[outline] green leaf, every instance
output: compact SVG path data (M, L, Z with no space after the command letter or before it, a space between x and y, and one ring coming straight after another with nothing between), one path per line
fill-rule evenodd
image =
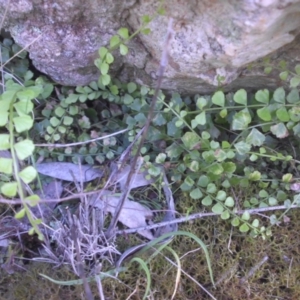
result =
M34 99L37 95L36 94L33 90L29 89L24 89L26 90L19 91L17 94L17 98L21 100L26 101Z
M244 224L242 224L239 228L240 232L244 233L248 232L250 228L249 227L245 222Z
M201 113L196 116L195 120L197 124L201 125L205 125L206 123L206 115L205 111L202 111Z
M260 90L256 92L255 97L256 100L261 103L268 104L269 102L269 90L265 89L264 90Z
M221 219L226 220L230 218L230 214L228 210L224 210L226 211L223 211L221 215Z
M57 127L60 123L60 120L56 117L55 116L50 119L50 123L53 127Z
M56 111L54 111L57 116L61 118L64 114L65 113L65 109L60 106L59 106L54 110Z
M255 146L259 146L263 145L263 144L265 140L265 135L264 135L259 131L255 128L253 128L248 136L247 135L246 141L247 143L252 145Z
M83 103L87 100L88 96L89 95L83 94L79 96L79 100L82 104Z
M25 215L26 211L24 207L16 213L14 217L16 218L14 219L22 219Z
M199 199L203 197L203 194L199 188L195 188L194 190L190 192L190 197L193 199Z
M140 88L140 92L142 96L144 96L148 94L150 89L148 88L150 87L143 86Z
M183 142L185 146L189 150L191 150L195 148L199 143L200 139L198 135L196 133L192 132L186 132L181 139L182 139Z
M225 103L225 96L223 92L221 91L217 91L212 97L212 103L219 106L224 107Z
M227 141L222 141L222 149L227 149L231 148L231 146L229 142Z
M205 175L201 175L197 183L197 185L201 187L205 187L207 186L209 182L209 178Z
M288 199L284 201L284 205L286 209L290 209L291 208L291 204L292 204L290 200L291 199Z
M251 121L251 116L249 112L243 111L239 111L241 112L236 113L233 118L232 125L232 130L243 130L247 129L249 124Z
M220 214L224 211L224 207L219 203L216 203L212 208L212 212L217 213L215 214Z
M285 104L285 90L281 87L280 87L276 89L273 96L274 100L279 103Z
M299 93L298 89L294 88L289 92L289 94L287 96L287 101L290 103L297 103L299 100Z
M237 143L234 146L239 154L242 155L246 154L247 153L251 150L251 145L248 144L248 143L241 141Z
M195 172L199 171L199 162L194 160L188 165L189 169L193 172Z
M206 197L202 199L201 203L205 206L210 206L212 204L212 200L210 196L206 196Z
M63 124L67 126L71 125L73 122L73 118L69 116L65 116L63 119Z
M11 175L13 171L13 162L11 158L0 157L0 172L4 173L5 174Z
M271 132L279 138L284 138L288 136L289 134L288 130L284 124L283 123L279 123L279 124L274 125L270 127Z
M245 211L242 216L242 220L248 221L250 218L250 213L247 211Z
M149 15L143 15L141 19L143 24L148 24L151 20L151 19Z
M293 127L294 136L295 135L296 135L300 136L300 124L298 123L297 125Z
M25 184L29 184L31 182L35 179L37 175L37 171L31 166L29 166L25 168L20 172L19 173L20 178L22 179Z
M232 226L237 227L235 226L239 226L240 222L239 218L238 217L234 217L231 222Z
M201 134L202 139L206 140L210 139L211 135L206 131L202 131Z
M11 103L16 100L15 99L16 91L14 90L9 90L0 95L0 100L1 110L8 111Z
M41 96L43 99L47 99L52 93L54 89L54 88L53 84L49 83L45 83L47 84L44 84L43 89L41 92Z
M259 193L259 197L261 198L265 198L269 196L268 192L265 190L260 190Z
M224 170L221 164L216 164L212 165L209 169L208 172L216 175L221 175L224 171Z
M289 113L291 121L295 122L299 122L300 120L300 107L296 106L298 107L295 106L293 107L289 110Z
M197 106L200 107L198 108L202 110L208 103L207 99L203 97L201 97L197 99Z
M254 227L258 227L259 225L259 220L257 219L255 219L253 220L251 225Z
M111 79L110 75L106 74L102 74L104 75L100 76L100 80L103 86L107 86L111 81Z
M67 104L71 104L77 102L79 95L77 94L70 94L65 100Z
M109 51L106 55L106 59L105 59L108 64L112 64L114 60L114 57L113 56Z
M91 81L93 82L89 83L89 85L93 90L97 91L98 90L98 86L96 81Z
M117 85L110 85L109 88L112 94L114 95L118 95L119 94L119 90Z
M215 184L213 183L209 183L207 186L207 190L206 188L207 193L211 193L212 194L216 192L217 190L217 188Z
M100 71L102 75L106 75L108 73L109 69L109 65L105 62L101 63L100 67Z
M271 196L268 200L268 202L270 206L274 206L278 204L278 202L276 198L272 197Z
M67 130L66 127L62 126L58 126L58 130L59 132L64 134L64 132L65 134ZM51 135L53 133L52 131Z
M254 154L252 154L249 159L251 159L249 160L253 162L256 161L258 158L258 156Z
M9 115L7 111L0 111L0 125L1 127L6 125L8 122L8 115ZM1 102L0 104L1 106Z
M160 15L165 15L166 12L164 8L163 7L159 7L161 8L158 8L157 13Z
M128 39L129 35L129 33L128 28L123 28L125 27L121 28L117 31L120 36L124 39Z
M29 101L18 101L18 102L14 104L14 108L15 108L19 116L23 116L28 114L29 113L33 111L33 104L31 100L27 100Z
M234 173L236 169L236 167L235 163L231 162L224 162L223 161L222 166L224 170L224 172L229 173Z
M224 204L228 207L234 207L235 203L234 204L234 199L231 197L227 197Z
M290 87L295 88L299 85L300 81L300 77L296 76L298 77L294 76L296 77L292 77L290 81Z
M114 48L116 46L120 43L120 39L118 35L114 35L110 40L110 48Z
M105 47L101 47L98 52L101 59L105 59L104 58L108 52L108 49Z
M289 73L288 71L284 71L280 73L279 76L281 80L286 81L288 77Z
M9 134L0 134L0 150L6 150L10 148L10 144L9 139L10 141Z
M26 159L28 157L33 154L35 147L32 141L28 139L26 139L24 140L19 142L14 145L14 148L19 159L22 160Z
M217 149L215 152L215 156L218 162L219 162L223 161L227 159L227 155L225 151L220 149Z
M285 174L282 176L282 181L287 183L292 181L293 177L293 175L289 173Z
M297 75L300 75L300 64L297 64L295 67L295 71Z
M248 175L249 180L254 181L259 181L261 178L261 173L259 171L255 171L251 173Z
M241 104L245 106L247 105L247 92L243 89L241 89L239 90L235 93L233 98L236 103Z
M127 89L129 94L130 92L130 94L136 91L137 87L137 85L135 83L131 82L127 84Z
M127 105L131 104L134 100L134 99L131 95L127 94L125 94L123 98L123 101L125 105Z
M128 51L128 47L126 45L122 44L121 43L119 47L120 51L120 54L124 56L127 55Z
M270 67L265 67L264 70L265 73L268 74L272 71L272 67L268 66Z
M158 167L154 165L150 165L152 166L148 169L148 173L152 176L157 176L161 173L161 169Z
M175 122L175 126L179 128L180 127L183 125L183 121L182 120L178 120Z
M283 122L288 122L290 119L289 113L288 112L286 108L287 107L283 107L279 108L276 112L276 115L279 120Z
M221 183L223 184L221 184L223 188L227 188L226 189L231 187L231 184L228 179L226 179Z
M4 183L1 187L1 193L6 196L9 197L15 197L17 193L17 182L10 182L8 183Z
M264 107L259 109L258 108L257 113L258 117L262 119L264 121L271 121L272 118L271 115L269 108L270 107Z
M35 195L31 195L25 198L26 202L32 207L36 206L39 202L40 201L40 197L38 195L34 194Z
M227 112L228 113L226 108L224 109L222 109L219 114L221 118L225 118L227 116Z
M191 187L193 186L195 182L194 181L191 177L187 176L184 181L184 183Z
M226 192L222 190L219 190L216 196L216 199L222 201L224 201L226 198Z
M141 29L141 33L145 34L143 35L148 35L151 31L151 29L150 28L146 28L142 30Z
M31 116L27 115L22 115L24 116L15 117L13 118L13 122L15 126L15 128L18 133L29 130L33 125L33 120Z

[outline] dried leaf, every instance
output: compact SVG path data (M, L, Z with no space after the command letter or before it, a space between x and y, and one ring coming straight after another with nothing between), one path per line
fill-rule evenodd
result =
M145 172L138 172L134 175L133 176L131 187L131 188L135 188L144 186L149 185L155 181L152 179L148 180L144 177L147 175L147 171L143 171ZM118 172L116 179L116 181L120 184L121 190L123 190L125 186L127 179L131 169L132 168L128 165Z
M151 219L153 215L150 209L143 206L137 202L126 199L120 214L119 221L126 226L130 228L134 228L138 227L147 226L146 220ZM114 215L116 207L117 207L120 200L121 195L117 195L107 190L102 191L102 197L96 202L91 200L92 205L99 208L104 210ZM143 231L139 231L139 235L140 234L150 240L154 238L150 230L145 230Z
M72 163L62 162L52 162L46 163L37 164L37 171L42 174L45 175L62 180L69 181L74 181L74 179L79 182L85 182L93 180L97 178L101 178L103 174L103 171L97 168L93 168L92 166L88 165L77 165Z

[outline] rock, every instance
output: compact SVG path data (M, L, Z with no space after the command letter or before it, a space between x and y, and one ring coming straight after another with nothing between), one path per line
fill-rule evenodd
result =
M264 68L259 65L260 59L268 55L271 57L270 63L276 67L281 59L285 59L291 67L300 61L299 49L300 13L300 0L249 0L245 1L235 0L192 0L188 1L168 0L165 4L166 15L156 17L149 25L151 32L148 36L141 34L129 43L129 53L125 58L116 54L112 74L124 81L134 81L140 84L154 86L156 82L156 74L162 51L169 17L174 18L174 34L171 42L169 63L162 85L165 90L191 94L198 93L211 93L221 84L226 92L243 87L248 89L269 88L274 89L280 84L278 72L274 71L267 75L263 73ZM64 85L84 85L97 79L99 75L94 63L99 47L107 45L111 37L121 27L128 27L132 33L140 27L142 16L147 15L151 16L155 15L160 2L155 0L143 1L130 0L126 1L90 0L82 2L78 0L68 1L59 0L55 1L27 0L11 1L5 16L6 0L0 0L0 18L5 17L3 27L11 33L17 43L23 47L28 47L30 57L37 69L47 74L55 81ZM246 67L250 64L254 65L251 71Z

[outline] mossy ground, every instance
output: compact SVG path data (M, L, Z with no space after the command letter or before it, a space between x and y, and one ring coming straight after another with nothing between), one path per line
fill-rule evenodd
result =
M170 245L181 257L182 269L208 290L217 299L231 299L235 300L244 299L300 299L300 241L299 237L300 225L299 212L296 208L288 214L289 221L273 228L273 235L265 240L259 237L255 239L247 235L239 233L237 229L231 228L230 224L217 217L201 219L180 225L180 229L194 233L208 246L215 280L218 284L215 289L211 286L206 259L202 250L197 243L187 237L180 236L175 238ZM24 266L27 270L8 275L2 270L0 276L0 293L1 299L11 300L28 299L34 300L79 299L85 299L82 286L59 286L41 277L39 272L58 280L70 280L75 278L67 268L54 268L49 264L35 262ZM119 274L120 281L113 279L107 279L102 281L104 293L107 299L126 299L131 293L132 295L129 299L142 299L145 291L146 281L144 272L137 265L133 264L128 272ZM150 267L152 282L150 299L171 299L175 284L176 270L162 255L158 255L150 263ZM175 299L211 299L208 295L193 281L182 274ZM91 287L96 299L99 299L96 283L92 283ZM259 267L259 262L268 255L268 260ZM165 250L163 254L174 260ZM251 269L256 266L258 268L251 273ZM146 259L148 254L143 254L142 258Z

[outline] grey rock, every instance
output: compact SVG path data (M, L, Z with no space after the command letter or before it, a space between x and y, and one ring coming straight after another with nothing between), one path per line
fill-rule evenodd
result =
M174 19L174 34L171 42L169 63L161 86L168 91L176 91L184 93L211 93L221 84L227 92L243 87L249 89L276 88L280 82L277 70L266 76L259 62L263 57L270 55L272 65L277 66L279 61L284 58L292 67L300 61L299 49L300 13L300 0L193 0L187 1L169 0L165 2L166 15L156 17L149 25L152 32L148 35L140 35L129 42L129 54L122 58L116 51L112 74L124 81L131 81L150 86L156 86L156 74L164 44L169 16ZM84 85L98 78L99 74L94 62L99 48L108 44L110 39L120 27L128 27L132 33L140 27L142 15L155 15L160 2L155 0L143 1L128 1L88 0L83 2L78 0L69 1L61 0L52 1L32 0L10 1L6 16L5 11L7 0L0 0L0 18L4 18L3 27L10 31L16 42L23 47L27 47L36 68L50 76L53 80L64 85ZM254 65L251 71L246 67L250 64Z

